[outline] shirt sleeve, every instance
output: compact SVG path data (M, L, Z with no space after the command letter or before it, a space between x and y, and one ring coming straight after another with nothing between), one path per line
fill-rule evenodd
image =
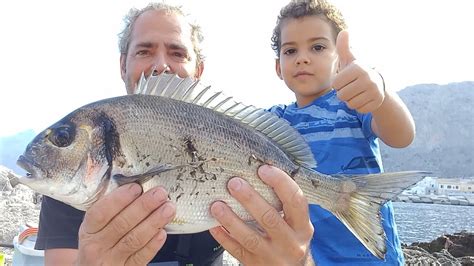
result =
M372 114L370 113L365 114L357 113L357 115L362 125L362 129L364 136L368 139L373 139L377 138L377 137L373 131L371 126L372 118Z
M67 248L78 249L78 232L84 216L84 212L51 198L44 196L42 202L39 223L38 236L36 242L35 249L44 250L58 248Z
M281 118L283 115L285 111L286 107L285 105L277 105L270 107L270 108L266 110L273 113L276 115Z

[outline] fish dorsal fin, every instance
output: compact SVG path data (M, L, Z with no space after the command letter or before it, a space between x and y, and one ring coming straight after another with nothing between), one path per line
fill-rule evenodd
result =
M205 86L198 80L194 80L190 78L181 78L174 74L169 74L163 73L159 75L153 75L145 79L143 73L137 86L136 94L143 94L160 96L198 105L215 111L237 120L253 128L269 137L274 141L289 155L300 165L310 168L316 167L316 162L310 148L302 136L285 120L280 118L274 114L263 109L241 103L236 101L231 97L227 96L221 91L213 91L210 86Z

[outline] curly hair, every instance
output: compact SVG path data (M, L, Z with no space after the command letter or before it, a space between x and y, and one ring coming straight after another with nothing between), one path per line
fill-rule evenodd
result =
M309 16L320 16L326 19L331 25L334 31L336 37L340 31L346 29L346 24L340 11L335 6L324 0L293 0L281 9L271 39L271 47L275 52L278 59L280 55L281 45L281 32L282 24L285 20L302 18Z
M119 40L119 50L121 54L127 54L129 48L131 35L134 25L139 16L147 11L152 10L163 10L170 14L176 14L185 17L189 16L184 13L182 6L175 6L164 3L151 3L145 7L141 9L132 8L129 12L124 18L125 25L123 30L118 34ZM202 33L201 28L198 24L194 23L188 22L191 28L191 35L193 47L195 53L197 57L197 65L204 61L204 57L201 45L204 38Z

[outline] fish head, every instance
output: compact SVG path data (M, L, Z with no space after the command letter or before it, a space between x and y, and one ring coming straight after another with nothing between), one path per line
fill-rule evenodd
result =
M98 186L103 185L102 181L108 172L110 162L105 154L105 132L102 124L81 112L69 115L37 135L28 145L24 153L17 159L17 164L29 174L20 178L19 182L42 194L46 195L80 209L84 209L83 205L91 200L93 196L97 194Z

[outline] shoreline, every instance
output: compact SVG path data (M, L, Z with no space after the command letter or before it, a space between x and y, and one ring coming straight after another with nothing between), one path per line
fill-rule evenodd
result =
M406 195L402 194L395 197L392 201L393 202L417 203L437 204L446 205L474 206L474 194L460 195Z

